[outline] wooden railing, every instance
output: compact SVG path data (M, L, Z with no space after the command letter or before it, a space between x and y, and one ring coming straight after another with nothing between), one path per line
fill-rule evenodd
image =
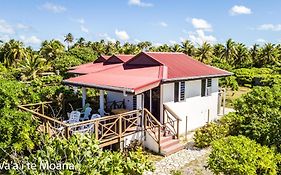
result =
M39 103L27 105L23 105L19 106L19 109L32 113L34 118L38 119L40 123L39 130L43 132L47 133L51 136L69 138L72 134L79 133L89 133L94 135L99 142L101 147L107 146L116 143L121 142L124 138L124 137L135 133L141 131L148 131L152 138L158 143L160 152L161 131L163 127L159 121L146 109L142 110L135 110L120 114L116 115L108 116L80 122L71 124L63 122L58 119L53 117L49 117L47 114L52 114L52 116L59 116L59 114L56 114L52 108L52 110L48 109L52 106L52 102L42 102L44 103ZM59 112L61 110L55 110Z
M144 109L144 130L148 132L147 133L158 143L158 152L160 152L161 135L161 133L163 126L147 109ZM145 133L145 139L146 137L146 132Z
M181 120L177 115L177 114L172 111L168 106L164 104L164 112L163 117L164 117L163 121L164 129L165 130L164 134L170 133L176 137L177 138L179 138L179 123Z
M109 102L107 103L107 107L109 110L116 109L121 109L121 108L125 109L126 108L125 104L125 100L121 101L115 101Z

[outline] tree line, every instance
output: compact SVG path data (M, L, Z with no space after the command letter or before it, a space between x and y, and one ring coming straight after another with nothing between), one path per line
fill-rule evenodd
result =
M30 47L25 47L23 43L12 39L12 40L5 42L0 42L0 62L7 68L18 68L18 71L22 71L28 79L36 77L37 73L48 71L54 71L56 61L64 62L65 66L72 66L93 60L100 55L127 54L136 54L142 51L163 52L182 52L202 62L216 66L225 69L230 70L239 68L264 67L278 67L281 63L281 44L277 44L267 43L261 46L256 44L248 48L245 44L236 42L229 38L224 45L220 43L212 45L209 43L205 42L201 45L195 45L188 40L184 41L179 44L173 44L171 45L165 44L158 46L153 45L152 43L147 41L141 42L135 44L126 42L122 45L119 41L113 42L103 40L97 41L87 41L82 37L75 40L71 32L65 36L64 42L67 44L67 47L61 42L57 40L46 40L42 42L41 47L37 50L35 50ZM80 61L74 58L69 58L69 56L76 57L83 57Z

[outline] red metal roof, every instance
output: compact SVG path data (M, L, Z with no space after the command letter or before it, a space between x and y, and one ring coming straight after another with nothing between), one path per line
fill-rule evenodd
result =
M110 64L104 65L104 63L86 63L88 64L84 64L79 66L75 69L73 70L69 70L68 73L80 74L84 75L82 74L87 74L96 72L108 69L114 67L115 67L119 65L123 65L121 64Z
M124 63L129 60L136 55L112 55L111 57L107 59L104 63L107 64Z
M105 70L76 77L65 80L64 79L64 83L79 86L83 86L94 87L104 89L114 90L121 91L125 90L128 92L137 94L145 91L151 88L157 87L160 83L162 78L162 66L146 67L138 67L132 66L118 65L118 66Z
M231 75L229 72L207 65L195 60L188 56L182 53L148 52L142 52L133 57L132 55L115 55L109 58L107 61L111 59L112 64L101 63L89 64L80 67L74 70L68 71L72 73L83 74L88 74L85 75L65 80L64 82L68 84L84 86L95 87L103 89L117 90L122 91L122 89L127 89L127 91L134 93L138 93L142 92L148 88L152 88L158 86L161 81L172 81L204 78L209 77L221 77ZM118 63L119 60L127 61L124 63Z
M198 77L211 76L230 75L230 73L226 71L210 66L196 60L189 56L184 54L185 53L155 52L145 52L145 55L146 54L163 65L167 66L168 72L167 79L187 78Z

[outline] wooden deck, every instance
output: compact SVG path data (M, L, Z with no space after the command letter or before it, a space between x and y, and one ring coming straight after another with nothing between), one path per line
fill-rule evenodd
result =
M134 110L120 114L93 119L72 124L68 124L63 122L56 118L61 110L56 110L52 109L53 102L43 102L39 103L19 106L19 109L32 113L34 118L40 122L40 126L37 129L41 131L55 137L62 137L69 138L72 134L79 133L88 133L94 135L95 139L99 141L101 147L107 146L123 141L125 137L136 133L142 131L149 131L143 133L148 134L158 143L160 151L161 135L164 131L171 133L178 138L178 127L179 119L173 119L167 115L167 121L165 124L161 124L147 109ZM177 129L174 127L177 126Z

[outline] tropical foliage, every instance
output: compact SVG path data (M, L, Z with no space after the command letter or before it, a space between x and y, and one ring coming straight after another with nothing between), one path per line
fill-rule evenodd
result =
M244 136L231 136L229 137L220 139L212 143L212 150L208 160L208 167L216 174L220 174L220 173L232 175L251 175L255 174L260 175L273 175L277 174L278 170L278 162L279 156L275 155L274 151L265 146L261 146L261 145L255 142Z
M212 45L206 42L201 45L195 45L188 41L171 45L165 44L157 46L147 41L134 44L126 42L88 41L83 38L75 39L72 34L68 33L64 40L67 46L57 40L44 41L38 51L26 46L15 40L0 43L0 149L0 161L32 161L38 164L40 160L48 160L49 156L54 163L60 161L67 164L72 163L75 167L75 171L52 172L51 174L140 174L148 169L152 169L151 164L142 153L141 149L133 150L124 153L101 151L94 140L88 136L74 136L69 140L49 139L36 132L37 125L29 114L17 111L16 105L65 98L63 94L69 97L78 97L79 93L75 94L69 89L61 84L61 80L68 76L65 72L71 67L93 61L100 55L127 54L136 54L142 51L173 52L181 52L187 54L200 61L234 73L234 75L219 82L221 86L231 87L235 91L240 86L254 87L253 90L235 103L236 112L226 116L216 123L211 123L196 132L195 144L199 147L206 147L213 143L213 151L208 165L215 173L238 174L248 173L265 174L276 174L278 163L272 149L280 152L281 138L280 126L281 92L280 88L281 78L281 45L268 43L261 46L256 44L250 47L242 43L238 43L230 39L223 44L219 43ZM47 173L38 169L33 171L26 169L20 174L42 174ZM252 141L242 136L223 138L230 135L235 136L240 134L256 141ZM19 174L19 172L4 172L4 174L11 173ZM254 145L255 149L250 149L249 145ZM240 148L244 144L245 150ZM232 169L228 168L231 164ZM218 162L220 157L222 161Z
M152 164L143 153L140 146L136 151L132 151L127 154L120 152L102 151L96 141L88 135L75 134L69 139L53 138L43 137L39 140L40 144L38 149L24 158L20 154L12 157L12 162L22 165L26 165L28 162L36 165L36 168L30 169L25 166L23 170L11 170L7 172L12 173L37 174L81 174L90 175L94 174L109 175L122 174L129 175L133 174L140 175L146 170L152 170L153 166ZM62 165L61 168L55 168L50 170L47 166L52 164L57 166Z

